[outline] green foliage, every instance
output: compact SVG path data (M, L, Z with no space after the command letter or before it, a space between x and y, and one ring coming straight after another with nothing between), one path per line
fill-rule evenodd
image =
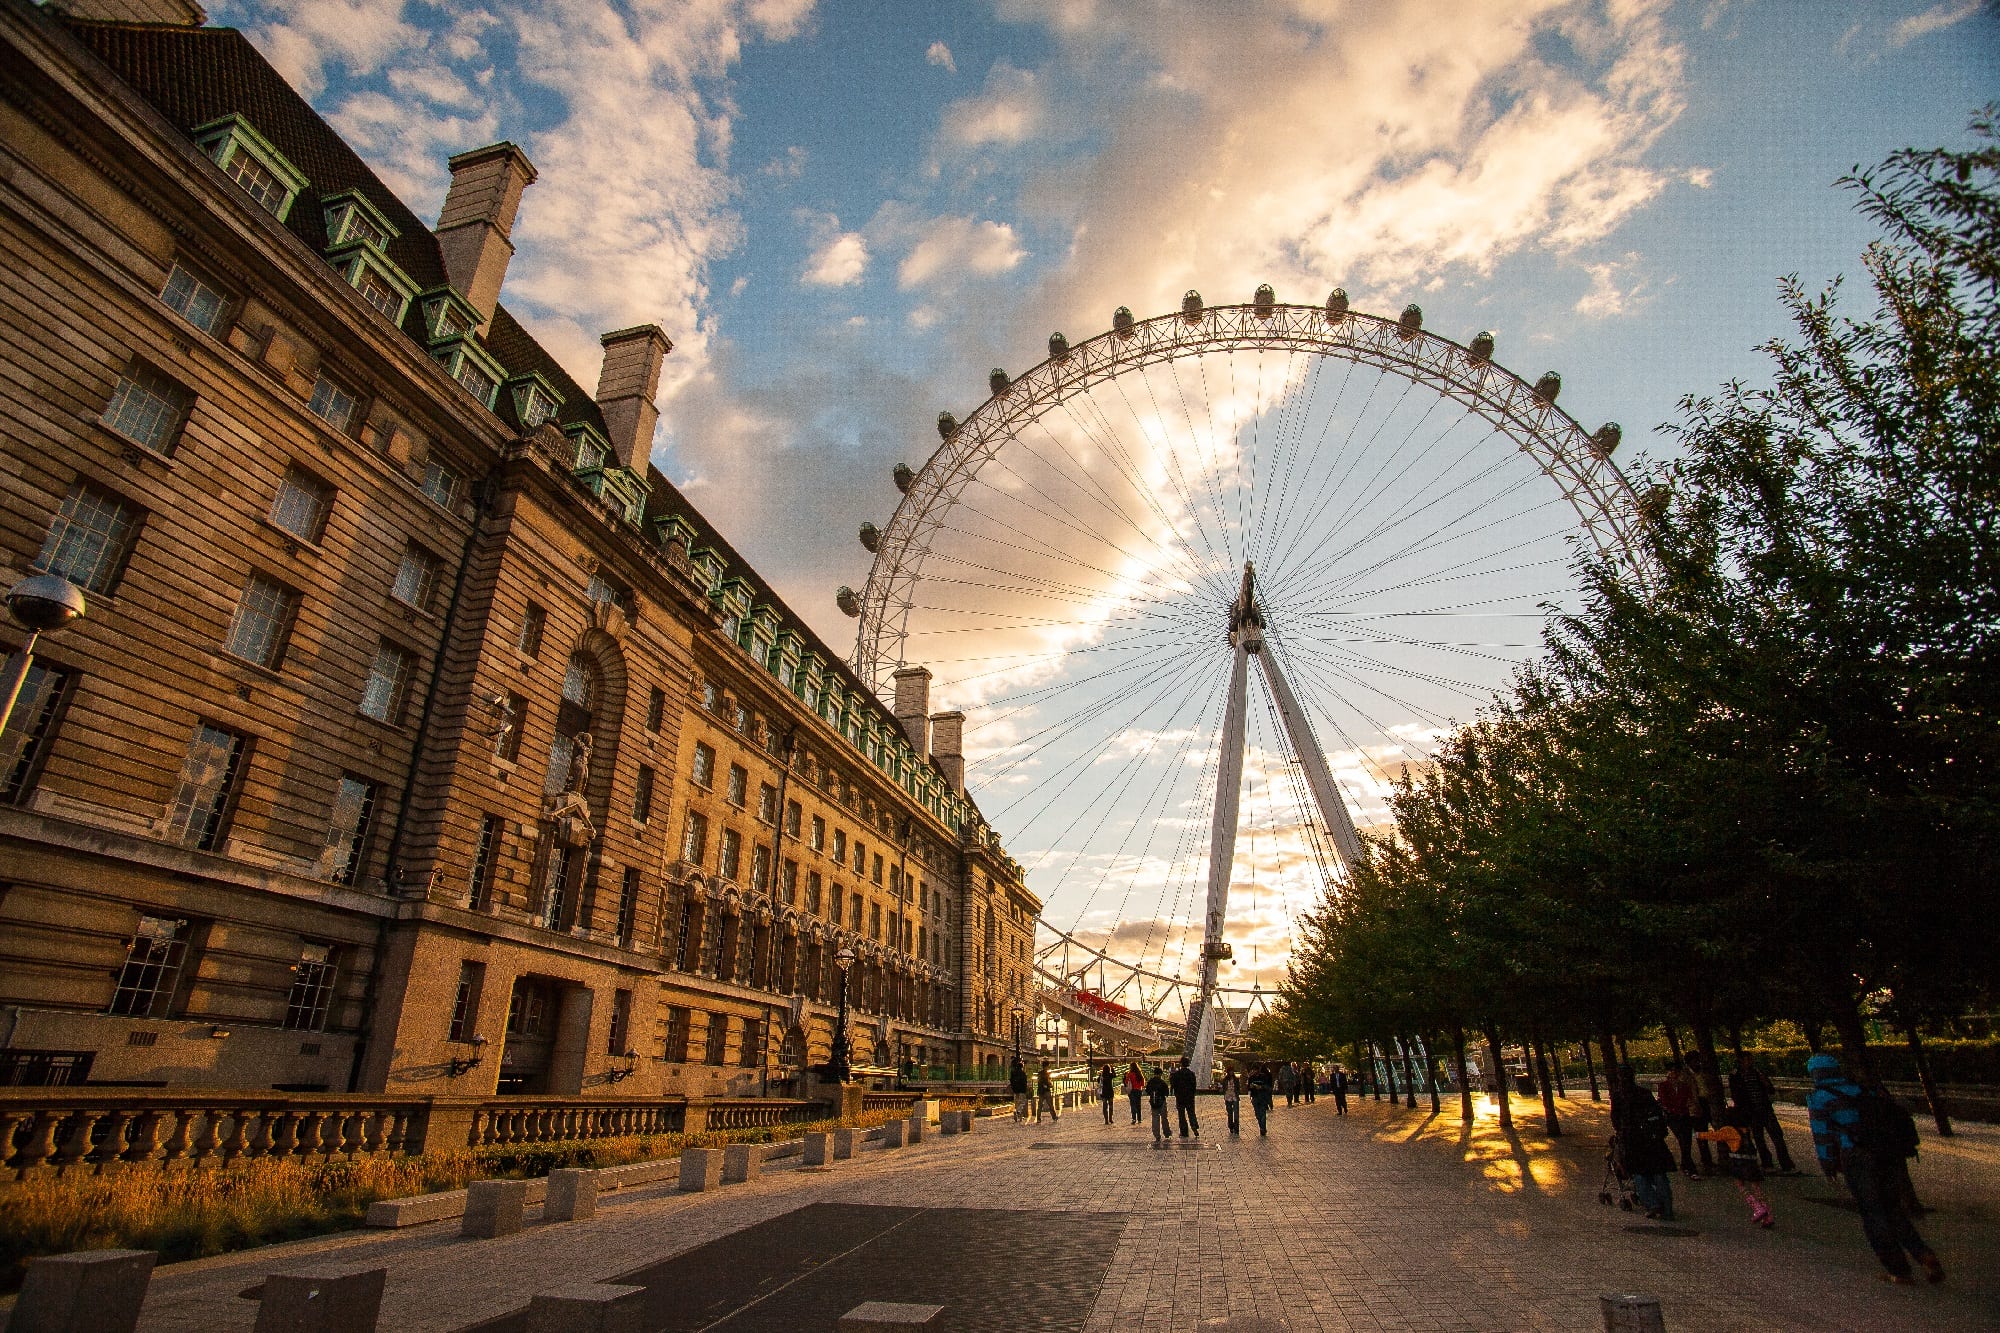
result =
M1586 560L1582 608L1551 627L1543 657L1392 794L1396 835L1370 842L1364 862L1306 923L1285 1000L1295 1020L1334 1041L1494 1026L1523 1038L1634 1032L1668 1017L1702 1025L1831 1020L1858 1046L1857 1000L1889 990L1901 1024L1951 1012L1994 988L2000 947L2000 806L2000 169L1991 108L1974 119L1971 151L1907 151L1845 181L1886 234L1863 258L1877 300L1873 317L1854 321L1788 279L1780 285L1796 334L1769 346L1770 382L1683 400L1676 457L1637 474L1645 545L1635 561Z

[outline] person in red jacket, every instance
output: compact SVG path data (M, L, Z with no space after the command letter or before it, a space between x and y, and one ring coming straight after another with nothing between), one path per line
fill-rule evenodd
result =
M1700 1099L1696 1081L1679 1059L1669 1060L1666 1075L1657 1086L1657 1101L1666 1118L1670 1130L1679 1146L1680 1169L1690 1180L1699 1179L1702 1173L1714 1171L1710 1143L1706 1138L1700 1141L1702 1172L1696 1170L1691 1154L1696 1128L1705 1128L1700 1113Z

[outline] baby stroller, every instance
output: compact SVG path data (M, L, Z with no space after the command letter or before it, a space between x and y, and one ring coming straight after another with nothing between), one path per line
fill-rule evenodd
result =
M1601 1205L1610 1206L1615 1201L1621 1210L1629 1212L1635 1210L1636 1194L1624 1165L1622 1145L1619 1136L1615 1133L1610 1136L1605 1157L1605 1174L1598 1196Z

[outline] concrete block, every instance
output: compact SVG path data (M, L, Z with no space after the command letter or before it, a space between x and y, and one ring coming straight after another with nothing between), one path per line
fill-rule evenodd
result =
M544 1222L584 1221L594 1217L599 1184L597 1171L582 1169L561 1169L551 1172L548 1178L543 1217Z
M510 1180L482 1180L468 1184L466 1204L461 1226L461 1235L468 1238L495 1238L518 1233L523 1229L529 1182Z
M897 1119L886 1122L881 1126L881 1146L885 1149L898 1149L906 1144L909 1121Z
M1664 1324L1661 1303L1657 1297L1626 1294L1606 1294L1600 1296L1600 1316L1604 1333L1664 1333Z
M912 1114L907 1123L906 1139L908 1143L913 1144L921 1143L925 1136L927 1125L920 1111Z
M934 1098L926 1098L918 1101L915 1105L914 1111L921 1115L928 1125L938 1125L942 1114L942 1102Z
M140 1250L97 1250L42 1257L30 1261L7 1328L16 1333L131 1333L137 1325L157 1254Z
M852 1158L859 1143L862 1131L851 1128L843 1128L832 1131L834 1148L833 1157L837 1160Z
M726 1147L722 1178L723 1183L743 1183L756 1180L760 1177L764 1154L763 1144L733 1144Z
M830 1165L834 1154L834 1135L830 1132L813 1132L805 1135L803 1142L803 1157L804 1165L817 1167Z
M680 1158L676 1156L667 1158L599 1169L598 1174L600 1192L623 1188L634 1188L677 1176L680 1169Z
M271 1274L264 1280L254 1333L375 1333L387 1272L386 1267L354 1271L333 1269Z
M958 1113L960 1121L960 1132L970 1134L974 1131L976 1117L974 1111L966 1110Z
M366 1215L364 1225L371 1228L402 1228L462 1216L465 1211L467 1192L463 1189L390 1200L378 1200L371 1203Z
M526 1326L529 1333L640 1333L645 1291L644 1287L603 1283L579 1283L534 1296L528 1308Z
M941 1316L945 1306L939 1305L870 1301L856 1307L840 1318L836 1326L839 1333L895 1333L899 1331L927 1327L942 1327Z
M960 1127L959 1113L955 1111L947 1111L941 1115L939 1124L940 1132L945 1135L955 1135L961 1132Z
M711 1148L690 1148L683 1151L680 1160L679 1187L682 1192L699 1192L718 1188L721 1183L724 1164L724 1150Z

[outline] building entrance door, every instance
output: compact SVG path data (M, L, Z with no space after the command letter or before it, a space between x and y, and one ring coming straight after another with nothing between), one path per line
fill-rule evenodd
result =
M555 1043L558 995L556 982L549 978L529 975L516 978L511 992L497 1090L499 1095L527 1095L549 1092L549 1070Z

